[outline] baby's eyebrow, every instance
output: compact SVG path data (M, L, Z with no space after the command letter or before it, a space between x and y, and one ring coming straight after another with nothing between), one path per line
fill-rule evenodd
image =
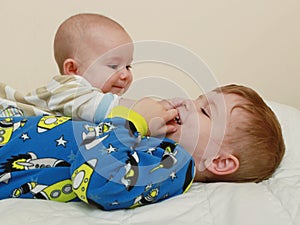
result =
M112 57L109 57L105 60L110 61L119 61L123 58L116 56Z
M204 98L206 98L207 99L205 94L202 94L198 96L198 99L201 100Z
M209 97L206 96L208 95L203 94L202 95L198 95L200 96L198 97L200 101L204 101L206 105L207 104L210 104Z

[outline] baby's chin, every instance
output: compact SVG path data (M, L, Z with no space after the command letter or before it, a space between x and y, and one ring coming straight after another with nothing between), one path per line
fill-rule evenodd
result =
M126 91L125 88L113 87L112 88L109 92L113 94L119 95L123 95Z

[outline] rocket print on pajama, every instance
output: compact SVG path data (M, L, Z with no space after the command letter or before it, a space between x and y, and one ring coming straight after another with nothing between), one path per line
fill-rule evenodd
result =
M89 204L93 204L104 210L131 208L160 201L185 192L191 185L194 175L194 163L191 156L178 144L167 138L161 139L150 137L141 137L134 124L128 120L118 117L108 118L97 124L83 121L73 121L70 117L56 116L37 116L33 117L8 117L0 118L0 199L13 198L37 198L65 202L81 200Z

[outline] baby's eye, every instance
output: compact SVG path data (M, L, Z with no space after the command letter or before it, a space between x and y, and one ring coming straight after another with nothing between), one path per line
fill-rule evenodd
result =
M131 70L132 66L131 65L127 65L126 68L127 70Z
M118 65L113 64L109 64L108 67L115 70L116 69L118 68Z
M209 115L204 108L201 108L201 112L206 116L209 118L211 117Z

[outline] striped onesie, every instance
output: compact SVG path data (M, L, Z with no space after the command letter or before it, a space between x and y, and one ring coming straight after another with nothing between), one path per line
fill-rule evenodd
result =
M100 89L94 87L82 77L77 75L59 75L54 77L46 86L41 87L30 93L24 96L23 94L15 90L6 84L0 83L0 117L15 116L29 116L44 115L48 114L69 116L74 119L94 122L98 122L105 118L112 108L119 104L119 96L109 93L103 94Z

